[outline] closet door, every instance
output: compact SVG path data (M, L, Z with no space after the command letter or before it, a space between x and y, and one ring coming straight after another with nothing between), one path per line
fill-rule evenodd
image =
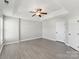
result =
M66 33L64 32L66 32L66 28L65 21L61 20L60 20L56 22L56 41L59 41L64 42L66 37Z
M75 19L71 19L73 20L69 20L68 25L68 33L69 31L68 36L68 42L70 45L71 46L78 48L79 48L79 20Z
M5 33L4 38L6 41L6 43L11 43L20 41L19 40L19 20L15 18L9 17L5 17L4 20L4 35Z

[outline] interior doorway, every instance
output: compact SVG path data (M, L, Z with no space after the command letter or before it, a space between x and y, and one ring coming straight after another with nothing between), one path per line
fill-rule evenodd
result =
M63 21L60 20L56 22L56 41L58 41L65 42L66 38L66 27L64 19Z

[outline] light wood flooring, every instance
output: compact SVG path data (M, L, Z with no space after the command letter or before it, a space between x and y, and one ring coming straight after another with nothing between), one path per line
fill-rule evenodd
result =
M1 56L0 54L0 59L79 59L79 52L76 51L70 47L66 46L64 43L52 41L50 40L39 38L41 39L37 39L24 42L14 44L8 45L6 45L3 49Z

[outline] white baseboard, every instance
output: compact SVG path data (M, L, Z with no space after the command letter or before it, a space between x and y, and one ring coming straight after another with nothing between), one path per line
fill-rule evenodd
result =
M0 50L0 55L2 51L2 50L4 46L5 45L1 45Z
M43 38L51 40L56 41L56 38L52 38L44 37Z
M20 40L21 42L24 41L32 40L37 39L42 37L31 37L33 38L23 39L25 40Z
M79 48L76 46L69 45L71 46L69 47L71 47L75 50L79 52Z
M76 46L71 45L67 43L64 44L71 47L75 50L78 51L79 51L79 48Z
M67 43L63 42L65 41L59 41L62 42L66 45L72 47L74 50L79 51L79 48L71 45ZM45 37L45 39L50 39L48 40L56 41L54 37L54 39L52 38L53 39Z
M16 42L9 42L5 43L5 45L14 44L15 43L19 43L19 41L14 41Z
M4 44L7 45L17 43L25 41L37 39L42 37L32 37L34 38L30 38L18 41L12 42L8 42Z
M66 44L64 45L70 46L70 44L63 42Z

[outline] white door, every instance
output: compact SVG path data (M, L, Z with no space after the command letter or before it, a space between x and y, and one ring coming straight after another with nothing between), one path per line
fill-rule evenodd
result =
M66 37L65 31L66 33L66 28L65 21L60 20L62 21L57 21L56 24L56 41L59 41L64 42Z

